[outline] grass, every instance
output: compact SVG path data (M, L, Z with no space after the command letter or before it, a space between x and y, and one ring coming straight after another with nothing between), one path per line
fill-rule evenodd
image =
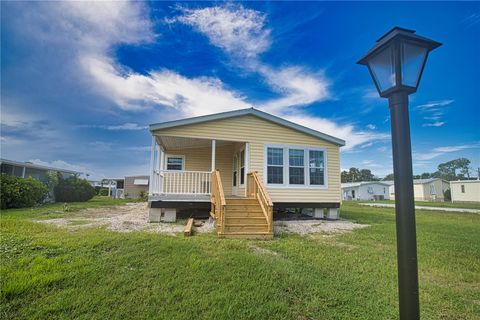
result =
M472 203L454 202L456 203L448 202L435 202L421 201L417 201L414 203L418 206L440 207L455 208L477 209L479 209L480 211L480 203ZM379 201L374 202L381 203L388 203L393 204L396 202L393 200L383 200ZM359 201L365 203L371 202L373 203L374 201Z
M73 212L59 213L62 206L54 205L33 209L2 211L0 252L1 264L0 319L134 319L398 319L394 213L392 209L363 207L355 203L344 203L341 216L370 227L339 235L303 237L291 235L278 237L271 241L237 240L218 239L214 234L202 234L187 238L139 232L117 233L100 228L84 228L74 231L31 222L35 219L72 214L80 208L116 204L120 202L98 198L88 203L70 205ZM480 319L480 215L419 210L417 214L419 269L422 319Z

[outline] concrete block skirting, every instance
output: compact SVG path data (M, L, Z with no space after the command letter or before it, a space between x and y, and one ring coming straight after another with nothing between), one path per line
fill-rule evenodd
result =
M161 222L161 218L162 210L161 208L149 208L149 222Z
M175 222L176 220L176 209L174 208L165 208L164 211L164 215L162 219L162 221L167 222Z
M149 208L149 222L175 222L176 220L176 209L174 208Z
M339 209L337 208L330 208L329 207L327 215L327 219L336 220L340 219L339 218Z
M324 209L322 208L314 208L314 217L317 218L324 218Z

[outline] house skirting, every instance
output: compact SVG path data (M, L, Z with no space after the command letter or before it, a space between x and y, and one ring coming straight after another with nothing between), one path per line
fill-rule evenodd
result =
M151 214L151 222L156 221L165 217L170 212L175 212L173 219L186 219L191 217L199 219L209 218L211 207L211 201L165 201L160 200L156 201L150 201L149 205ZM309 215L303 214L303 209L312 209L316 212L319 212L319 209L329 209L329 212L336 212L332 219L338 218L338 209L341 203L323 202L308 203L292 202L274 202L274 213L273 217L275 220L280 219L307 219ZM296 209L294 208L302 210L299 214L285 213L285 209ZM314 216L324 218L323 213L320 217L315 214ZM329 214L324 217L329 219ZM158 218L154 217L158 214Z

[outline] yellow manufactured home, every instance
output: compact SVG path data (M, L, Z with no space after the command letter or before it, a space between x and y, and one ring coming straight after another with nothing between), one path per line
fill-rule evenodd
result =
M323 217L323 211L327 209L327 218L336 219L341 199L339 150L345 141L252 108L150 125L152 135L151 180L149 195L151 221L173 221L182 210L192 213L208 210L216 220L219 236L272 236L273 214L286 208L309 208L319 218Z

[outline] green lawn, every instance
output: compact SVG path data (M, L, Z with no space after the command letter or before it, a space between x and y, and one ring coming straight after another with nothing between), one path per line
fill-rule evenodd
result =
M394 209L365 207L349 202L342 206L342 216L371 227L335 236L317 235L313 237L285 236L266 241L218 239L214 234L202 234L187 238L138 232L130 233L117 233L98 228L83 228L74 231L36 223L31 220L74 213L61 213L61 204L34 209L3 211L1 219L1 302L0 319L265 319L397 319L397 300ZM480 319L480 214L449 213L419 210L417 214L419 267L422 319ZM117 201L96 198L87 204L72 204L71 209L117 203Z
M456 203L448 202L441 202L417 201L414 203L418 206L426 206L439 207L460 208L475 209L479 209L480 211L480 203L470 203L454 202ZM382 200L380 201L359 201L362 203L389 203L393 204L396 202L392 200Z

